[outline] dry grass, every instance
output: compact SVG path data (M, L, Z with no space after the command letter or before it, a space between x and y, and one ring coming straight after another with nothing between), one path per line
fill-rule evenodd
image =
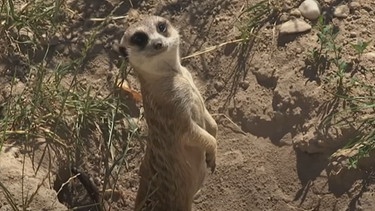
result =
M13 144L22 149L28 149L24 159L32 159L36 175L43 163L47 161L50 175L52 169L57 170L55 165L62 160L68 168L77 167L84 162L85 156L90 151L89 147L96 146L104 167L101 177L104 182L101 188L103 193L108 189L116 189L118 175L127 163L127 154L131 142L138 133L138 127L129 116L129 112L121 94L117 89L116 85L124 79L124 71L115 76L112 85L94 88L94 84L86 83L78 70L82 68L84 62L93 46L97 36L109 22L115 20L111 18L105 19L102 23L91 29L90 34L83 42L81 53L77 58L64 60L51 67L46 56L51 54L49 42L56 34L60 33L71 12L64 1L34 1L19 5L21 3L11 0L2 0L0 15L0 34L3 38L0 43L4 50L1 60L6 61L14 59L22 64L22 71L10 67L5 74L10 80L10 88L7 99L1 104L0 127L0 149L5 145ZM34 197L38 189L31 195L22 194L22 203L17 203L5 186L0 183L0 189L5 195L8 202L14 210L27 210ZM39 61L35 60L36 55L41 53L45 56ZM126 69L126 63L122 64L122 70ZM51 55L58 59L59 53ZM18 84L25 84L21 88ZM112 13L107 16L112 18ZM40 154L39 158L34 154ZM103 204L101 200L99 208ZM22 190L23 194L28 191ZM42 147L37 148L36 144Z

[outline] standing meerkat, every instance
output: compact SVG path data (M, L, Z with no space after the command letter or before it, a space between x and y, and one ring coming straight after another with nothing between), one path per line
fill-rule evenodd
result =
M179 51L179 33L166 18L155 16L150 16L126 29L119 46L120 52L128 58L129 62L139 77L143 99L144 113L148 128L148 135L147 148L140 169L140 183L135 202L135 210L176 211L191 211L194 196L202 186L207 172L207 167L214 171L216 164L217 140L216 142L217 125L215 121L206 109L203 98L197 88L189 71L181 65Z

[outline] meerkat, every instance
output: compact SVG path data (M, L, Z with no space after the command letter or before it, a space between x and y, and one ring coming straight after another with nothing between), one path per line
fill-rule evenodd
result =
M170 21L162 17L156 16L149 16L127 28L119 44L119 51L126 57L138 76L140 82L145 118L148 128L148 138L145 153L139 171L140 183L135 202L135 210L176 211L191 211L194 197L202 186L207 173L207 168L214 172L216 165L217 142L216 137L218 128L217 124L206 108L203 98L193 80L191 73L181 65L179 49L180 39L179 33L175 27L171 25Z

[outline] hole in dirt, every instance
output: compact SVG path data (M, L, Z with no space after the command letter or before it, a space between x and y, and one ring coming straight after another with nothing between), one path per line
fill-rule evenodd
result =
M355 194L351 193L353 185L360 180L364 180L369 177L372 171L365 171L361 169L374 169L374 160L364 162L361 168L357 169L350 169L344 168L338 171L337 165L338 161L332 160L331 155L339 149L345 146L347 142L353 134L349 128L348 130L344 131L340 137L331 138L327 135L319 139L333 139L329 142L336 142L323 153L310 153L304 152L299 149L295 149L297 165L297 174L302 186L296 193L294 200L299 201L301 205L305 200L314 185L314 181L319 177L326 176L328 179L327 183L329 192L333 193L337 198L345 194ZM339 142L335 139L341 140Z
M361 171L352 169L348 170L344 170L337 175L335 175L331 174L328 178L329 191L332 192L335 196L339 197L344 194L350 192L350 190L355 182L361 179L364 179L365 175L365 173ZM330 170L328 170L329 175L330 174Z
M366 188L369 184L375 182L375 161L374 152L367 157L360 159L357 165L357 168L349 168L348 163L351 155L343 153L339 156L332 158L330 163L327 169L329 190L338 198L344 194L356 194L351 192L357 191L352 187L361 180L361 184L357 184L358 186L362 186L362 188ZM357 194L361 194L360 190ZM352 200L356 200L355 196ZM352 204L353 207L356 204ZM350 203L354 203L353 201Z
M53 188L57 193L58 200L70 209L82 211L100 211L101 209L92 198L93 191L91 191L80 181L79 176L81 175L76 174L72 174L71 169L68 165L64 164L59 168Z
M268 89L272 89L273 90L276 88L278 80L278 78L275 74L277 70L273 68L274 69L258 68L254 68L252 71L252 72L256 78L258 84Z
M19 55L7 55L9 56L5 58L1 58L2 61L5 65L5 75L10 77L14 77L18 78L21 82L25 83L27 80L27 79L29 72L29 67L26 61Z
M295 201L299 200L301 205L304 202L313 184L312 185L313 180L314 180L321 175L322 171L324 171L328 163L328 159L329 155L327 154L310 154L303 152L300 150L296 149L295 151L296 155L297 167L297 174L302 186L297 192L294 198L294 202Z
M258 84L266 88L274 90L275 89L277 85L278 79L277 77L263 77L259 75L256 74L255 77L256 75L256 79L258 83Z

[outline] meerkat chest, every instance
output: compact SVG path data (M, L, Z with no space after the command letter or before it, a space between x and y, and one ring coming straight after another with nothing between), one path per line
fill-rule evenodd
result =
M195 84L191 75L184 67L180 74L170 77L161 78L161 79L150 82L141 81L141 85L146 118L151 119L151 117L155 117L151 124L160 125L155 122L170 122L174 125L176 121L180 122L184 122L188 119L191 119L200 125L204 124L205 105L203 98Z
M199 100L199 104L203 104L204 107L204 101L202 96L199 90L194 82L193 78L190 72L185 68L182 69L182 74L185 79L189 82L191 90L193 93L196 100Z
M190 72L186 71L183 75L184 75L185 79L189 82L190 90L192 98L191 99L191 107L190 109L192 113L192 119L197 122L201 127L204 122L204 118L205 108L204 100L199 90L195 84L191 75Z

